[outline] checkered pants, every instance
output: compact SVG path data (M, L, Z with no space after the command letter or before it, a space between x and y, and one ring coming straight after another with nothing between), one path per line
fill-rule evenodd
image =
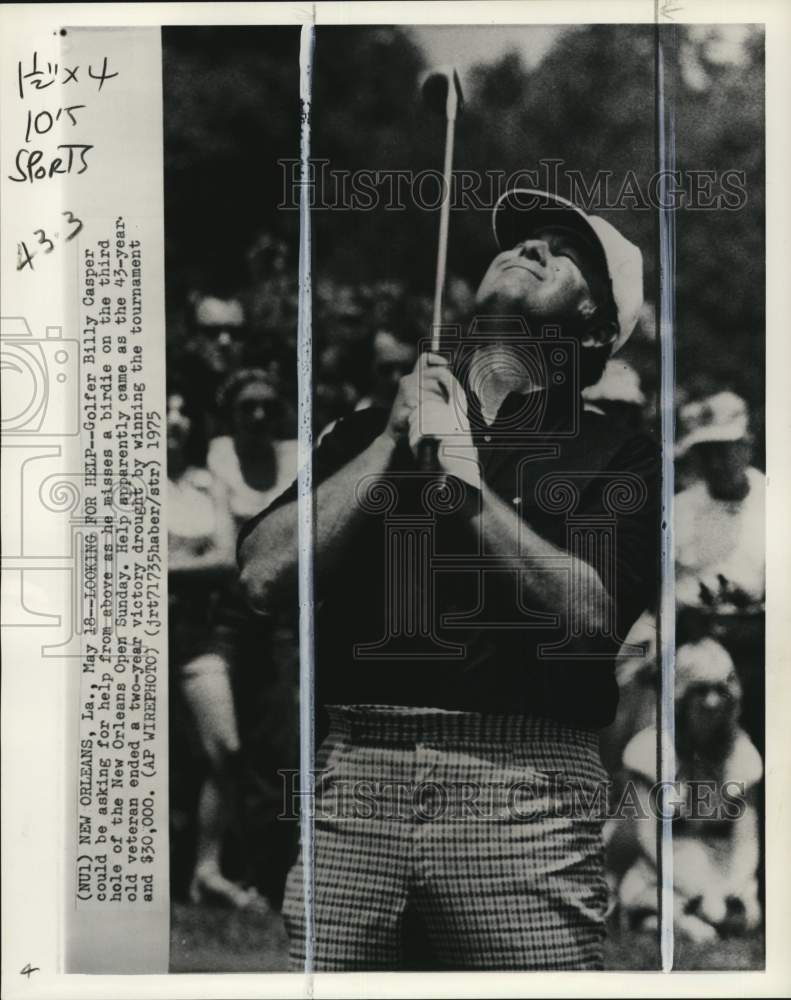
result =
M331 729L318 754L314 796L313 967L315 971L392 970L405 968L404 928L408 913L417 915L435 969L601 970L607 891L603 875L600 813L595 801L607 784L594 732L568 728L549 720L371 706L330 708ZM304 870L301 856L288 877L283 912L290 937L292 968L305 968Z

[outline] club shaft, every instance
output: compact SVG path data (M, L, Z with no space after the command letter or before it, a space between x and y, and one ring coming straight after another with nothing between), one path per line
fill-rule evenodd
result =
M457 108L457 99L453 81L449 79L449 88L446 109L446 131L443 174L443 198L441 206L434 300L433 306L431 347L433 351L439 351L444 289L446 273L454 145L455 123ZM425 438L419 442L417 458L418 468L425 472L435 472L439 470L439 441L434 438Z
M440 347L440 329L442 322L442 312L446 272L450 209L455 123L455 114L448 116L447 122L443 176L443 200L441 206L435 289L432 322L432 350L438 351Z

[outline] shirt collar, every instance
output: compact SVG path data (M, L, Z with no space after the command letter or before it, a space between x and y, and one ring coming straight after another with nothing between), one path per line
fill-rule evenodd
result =
M568 423L568 410L572 402L567 391L562 389L531 389L524 392L510 391L501 403L494 421L490 425L485 421L477 394L467 387L467 412L471 430L473 435L494 437L506 426L511 430L521 429L535 433L547 433L557 426Z

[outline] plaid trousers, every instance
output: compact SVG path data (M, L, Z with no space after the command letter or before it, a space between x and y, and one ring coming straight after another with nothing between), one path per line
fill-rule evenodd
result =
M601 970L607 890L603 874L601 816L589 806L606 786L607 776L599 760L597 734L542 719L376 706L331 707L331 730L318 752L312 808L314 829L312 967L315 971L392 970L409 968L404 939L406 923L414 913L431 956L430 967L449 970ZM292 969L305 968L305 891L302 855L287 879L283 913L290 938Z

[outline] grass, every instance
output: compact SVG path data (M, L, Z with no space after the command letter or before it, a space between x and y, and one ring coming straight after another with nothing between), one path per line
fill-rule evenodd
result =
M171 937L171 972L236 972L243 973L288 971L288 942L280 915L275 910L265 915L247 914L214 908L177 903L172 910ZM678 970L741 970L762 968L764 960L763 934L759 932L744 938L721 941L714 945L698 946L682 941L676 941L674 968ZM655 970L659 967L656 942L652 937L632 932L621 933L613 927L606 943L604 964L608 970Z
M741 938L732 938L705 945L697 945L681 938L674 941L673 971L755 970L764 968L764 936L761 930ZM657 970L661 967L657 942L654 936L631 931L622 933L617 927L610 927L605 947L605 966L608 970L637 971Z
M241 973L286 971L288 964L288 941L281 917L275 910L265 915L251 914L211 907L177 903L172 907L170 971L176 973L219 972L236 972Z

